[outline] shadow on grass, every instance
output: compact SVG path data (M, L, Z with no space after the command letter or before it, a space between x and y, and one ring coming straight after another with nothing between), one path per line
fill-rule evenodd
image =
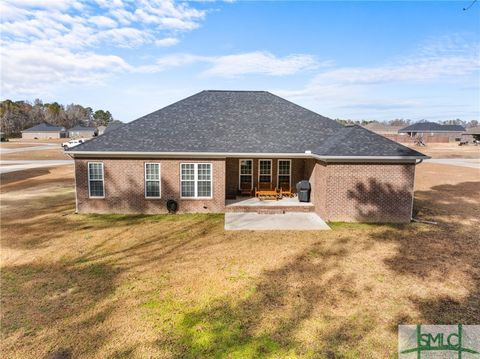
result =
M3 267L1 279L2 295L2 333L5 339L9 336L20 336L25 339L39 335L43 332L48 332L46 337L50 343L55 343L50 349L50 357L63 357L69 353L78 356L93 356L111 334L107 328L97 325L109 316L112 310L111 305L103 304L104 300L115 291L115 281L120 271L109 265L97 263L92 265L50 264L46 265L32 264L16 266Z
M469 288L467 295L460 299L456 297L446 294L431 298L427 298L419 296L410 296L410 300L418 312L422 323L435 324L477 324L480 317L480 209L478 198L480 198L480 182L466 182L453 185L438 185L427 191L418 191L416 206L419 216L426 216L438 221L438 225L414 224L404 227L402 231L391 229L372 234L371 238L376 241L387 242L395 242L398 246L398 250L395 256L384 261L391 270L403 275L412 276L425 281L443 283L458 280L458 284ZM398 324L416 324L399 322Z
M320 303L325 307L335 305L339 296L354 301L358 294L354 289L353 280L349 275L335 272L336 262L348 254L352 248L349 244L349 239L345 236L332 248L325 249L320 242L315 244L280 268L264 272L256 285L248 288L235 298L225 298L198 304L187 303L178 298L151 299L144 304L145 316L156 328L159 334L156 344L163 350L169 350L175 358L221 357L237 357L254 358L271 356L280 357L291 355L304 355L316 357L345 354L360 355L356 350L354 340L374 329L374 321L364 319L375 314L365 312L363 317L352 316L340 319L334 333L321 333L329 341L328 346L304 350L295 337L298 330L307 320L333 320L317 309Z

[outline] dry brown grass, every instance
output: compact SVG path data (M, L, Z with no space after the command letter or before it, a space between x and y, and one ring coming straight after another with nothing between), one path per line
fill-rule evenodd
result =
M128 357L192 358L197 357L268 357L383 358L396 356L397 324L430 323L478 323L480 316L480 255L478 230L480 214L480 185L477 171L455 168L443 165L421 164L418 169L416 209L420 217L440 221L437 226L417 224L400 226L333 223L333 231L304 233L292 232L224 232L222 215L148 216L94 216L74 214L74 197L71 168L53 168L33 178L12 178L1 186L2 242L2 356L10 358L41 357L53 352L85 358Z
M458 143L431 143L424 147L420 147L414 145L408 146L433 158L466 158L470 159L475 158L480 158L480 146L475 146L471 144L463 146L459 146Z
M24 142L20 142L16 141L17 142L1 142L0 144L0 148L12 149L17 148L19 148L32 147L45 145L41 143L35 143L29 144Z
M2 143L2 147L5 144L21 144L25 146L37 143L40 145L47 143L54 143L59 144L65 142L69 140L69 138L63 138L43 139L28 139L16 138L12 138L8 140L10 141Z
M2 154L1 156L1 160L72 160L72 158L64 152L63 148L59 147L45 150L37 150L22 152Z

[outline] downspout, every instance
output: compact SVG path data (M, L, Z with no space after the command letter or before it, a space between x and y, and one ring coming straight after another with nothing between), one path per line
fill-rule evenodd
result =
M75 191L75 213L78 214L78 204L77 187L76 168L76 162L74 157L75 157L74 155L67 153L73 160L74 162L74 173Z
M414 196L414 186L413 188L412 195L411 216L411 222L417 221L413 218ZM416 159L415 166L416 166L422 163L423 161L423 159L419 159L417 163L417 161ZM415 184L416 170L415 169L414 174L413 187Z

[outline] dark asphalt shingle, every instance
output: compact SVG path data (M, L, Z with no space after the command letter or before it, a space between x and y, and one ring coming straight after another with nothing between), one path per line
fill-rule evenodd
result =
M438 123L432 122L420 122L408 126L403 128L398 131L399 133L416 132L461 132L465 131L465 127L458 125L442 125Z
M59 126L55 126L44 122L24 130L21 132L44 132L61 131L65 131L65 128Z
M422 154L359 127L345 127L334 121L270 93L263 91L203 91L194 95L147 115L76 147L73 151L158 152L264 153L304 153L308 151L318 155L357 156L422 156Z

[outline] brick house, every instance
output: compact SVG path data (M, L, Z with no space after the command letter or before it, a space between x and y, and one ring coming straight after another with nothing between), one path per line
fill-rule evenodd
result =
M429 157L358 126L345 126L265 91L202 91L67 151L75 161L76 195L77 211L84 213L167 213L166 202L171 199L177 201L179 212L223 212L235 210L228 203L228 199L237 197L241 182L255 188L258 182L289 183L293 186L300 180L309 180L311 184L311 204L297 209L313 211L327 221L409 222L412 214L415 165Z
M66 137L66 131L64 127L56 126L52 125L48 123L44 122L29 128L22 131L22 139L45 139L62 138Z
M447 143L461 140L462 133L465 133L465 128L460 125L443 125L433 122L419 122L405 127L398 130L398 135L408 135L408 137L400 137L405 140L409 138L412 139L420 137L426 143Z

